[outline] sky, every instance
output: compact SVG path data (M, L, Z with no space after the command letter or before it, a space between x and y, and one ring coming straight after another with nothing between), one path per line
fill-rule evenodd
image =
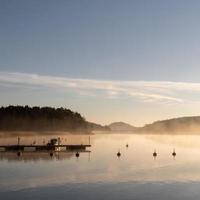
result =
M199 24L200 18L200 1L194 0L150 0L29 0L0 0L0 106L14 105L49 106L69 108L82 114L87 120L103 124L108 124L115 121L123 121L136 126L141 126L154 121L176 117L200 115L200 28Z

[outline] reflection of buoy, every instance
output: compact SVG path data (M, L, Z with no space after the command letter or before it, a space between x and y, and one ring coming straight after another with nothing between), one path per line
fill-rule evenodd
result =
M21 152L17 152L17 156L20 156L21 154Z
M75 155L77 158L79 157L79 153L78 151Z
M126 144L126 148L130 147L128 146L130 145Z
M52 157L53 156L53 152L50 152L50 156Z
M172 155L174 158L176 155L175 149L174 148Z
M120 157L121 155L120 151L118 151L117 156Z
M158 156L157 155L156 149L155 151L154 149L153 156L154 157Z

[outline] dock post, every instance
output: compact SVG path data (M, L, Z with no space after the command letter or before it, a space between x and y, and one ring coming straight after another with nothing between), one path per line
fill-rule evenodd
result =
M18 145L20 145L20 137L18 135Z

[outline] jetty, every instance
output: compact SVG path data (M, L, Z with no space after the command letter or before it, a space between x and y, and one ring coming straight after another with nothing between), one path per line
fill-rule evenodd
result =
M89 144L61 144L60 139L58 138L53 138L46 144L42 145L30 144L32 145L20 144L19 141L20 141L18 138L18 144L12 145L0 145L0 151L20 151L86 151L86 148L92 146Z

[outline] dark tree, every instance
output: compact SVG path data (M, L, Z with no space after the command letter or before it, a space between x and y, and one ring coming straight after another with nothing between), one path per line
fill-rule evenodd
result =
M0 130L65 130L67 131L83 129L89 128L86 121L79 113L71 111L72 110L62 108L42 107L17 106L9 106L7 107L1 107L0 110Z

